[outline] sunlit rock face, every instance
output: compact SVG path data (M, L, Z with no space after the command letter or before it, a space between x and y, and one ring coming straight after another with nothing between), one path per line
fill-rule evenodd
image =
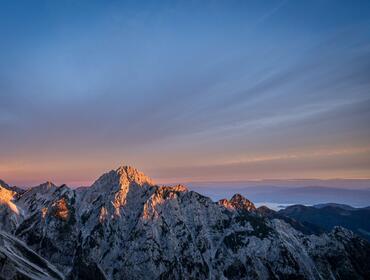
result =
M221 199L218 203L226 208L230 210L234 210L251 211L256 211L256 208L254 204L250 201L241 195L240 194L236 194L229 200L225 199Z
M15 203L16 198L17 199L18 195L17 190L13 189L3 181L0 180L0 230L4 230L9 231L15 230L19 222L22 218L22 213L18 207Z
M25 215L22 221L14 232L16 236L22 239L34 250L61 269L71 266L76 244L76 240L78 232L76 212L76 192L70 189L65 185L57 186L50 182L45 183L27 190L16 202L23 210Z
M299 229L305 228L288 219L282 220L271 214L265 216L266 211L257 211L253 203L239 194L235 195L229 200L222 200L216 203L209 198L189 190L184 186L157 186L151 179L132 167L125 166L103 174L91 187L77 190L73 190L64 185L60 187L47 183L31 189L11 201L23 213L13 227L7 227L8 232L25 241L28 246L57 267L69 279L348 279L349 274L355 279L366 279L370 272L370 249L369 244L345 229L337 228L329 234L317 235L309 235ZM340 266L334 264L339 262Z

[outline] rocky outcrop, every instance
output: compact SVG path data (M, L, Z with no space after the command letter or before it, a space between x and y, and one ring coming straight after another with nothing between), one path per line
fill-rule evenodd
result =
M19 222L22 218L22 213L19 208L15 203L15 201L18 197L18 193L2 181L0 179L0 230L11 231L15 230Z
M66 278L51 264L29 248L23 242L12 236L0 230L0 279L17 279L50 280L56 279L61 280Z
M230 210L234 210L251 211L256 211L256 208L254 204L250 201L241 195L239 194L235 194L230 200L224 199L219 200L219 202L218 203L224 207Z

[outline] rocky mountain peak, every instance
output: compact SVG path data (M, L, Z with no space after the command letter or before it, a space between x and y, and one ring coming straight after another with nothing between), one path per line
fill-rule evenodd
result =
M235 194L231 199L230 201L233 206L237 209L241 209L249 211L253 211L257 209L256 208L254 204L243 196L239 194Z
M0 222L1 220L0 226L0 230L6 230L13 229L16 225L18 221L18 215L20 214L19 210L17 206L14 202L18 194L14 191L7 185L2 181L0 183Z
M106 173L101 176L93 183L92 188L96 190L99 189L109 189L113 187L116 188L118 187L119 189L126 188L132 184L141 186L146 185L154 185L153 180L147 176L145 174L130 166L119 166L116 170L112 170Z
M181 184L176 184L178 185L171 186L170 189L174 191L181 192L185 192L189 191L187 187L186 186Z
M7 203L11 203L11 202L14 198L16 194L15 192L10 189L7 188L0 184L0 204Z
M31 189L37 189L37 191L46 191L57 188L57 186L53 183L51 181L47 181Z
M240 194L236 194L229 200L225 199L221 199L218 203L220 205L221 205L230 210L238 210L255 211L256 209L255 205L250 201Z
M0 189L4 189L17 193L17 195L19 195L25 192L25 190L16 186L11 186L6 183L2 180L0 178Z
M0 187L7 188L5 189L10 189L10 186L4 182L4 181L0 179Z
M136 169L130 166L119 166L121 167L117 168L115 172L117 173L120 179L120 183L122 184L126 184L135 183L139 185L146 185L144 184L150 185L154 185L154 183L152 179L143 173Z

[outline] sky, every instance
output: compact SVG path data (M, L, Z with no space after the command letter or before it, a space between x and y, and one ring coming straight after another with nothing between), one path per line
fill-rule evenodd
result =
M313 0L234 1L38 1L0 0L0 178L13 185L33 185L49 180L74 186L88 185L103 173L124 164L131 165L143 171L160 183L203 181L235 181L269 179L336 178L370 178L370 1Z

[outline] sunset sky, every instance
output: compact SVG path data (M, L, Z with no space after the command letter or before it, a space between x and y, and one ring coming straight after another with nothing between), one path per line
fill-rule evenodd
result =
M370 1L292 1L139 1L56 1L4 1L0 5L0 178L11 184L34 185L49 180L74 186L87 185L104 172L123 164L131 165L143 171L160 183L174 182L270 179L335 178L370 178Z

